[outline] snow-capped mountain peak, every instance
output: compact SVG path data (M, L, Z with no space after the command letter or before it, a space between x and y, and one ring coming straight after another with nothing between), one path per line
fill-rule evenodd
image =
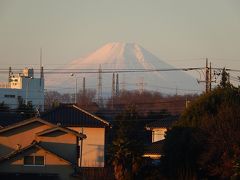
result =
M103 71L106 69L115 69L116 71L120 69L174 69L174 67L161 60L150 52L139 45L135 43L129 43L115 42L106 44L87 56L82 58L77 59L69 63L64 69L98 69L100 64ZM121 84L127 89L138 89L137 85L139 80L140 79L144 80L145 88L151 90L156 90L164 92L171 92L168 90L177 88L188 89L196 89L197 85L196 81L190 76L180 71L154 71L156 72L134 73L122 73L119 75ZM87 85L89 85L89 88L96 88L98 79L98 74L97 73L93 74L81 74L81 76L85 76ZM102 81L104 91L111 91L112 74L103 74ZM67 84L60 81L59 81L59 84Z

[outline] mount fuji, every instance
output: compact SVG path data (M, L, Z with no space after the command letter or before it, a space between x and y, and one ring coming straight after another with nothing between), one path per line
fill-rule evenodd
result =
M136 71L134 70L150 70L159 69L163 70L172 69L177 69L162 60L161 60L138 44L132 43L122 43L116 42L114 43L109 43L96 50L96 51L83 58L76 59L63 67L64 69L68 69L70 71L76 69L86 72L87 73L75 73L75 75L78 80L78 89L82 89L81 81L84 76L86 80L86 88L90 88L97 89L99 80L99 76L97 72L100 66L102 70L102 89L103 93L111 92L112 87L112 73L106 73L110 68L112 72L119 72L122 70ZM119 88L128 90L139 89L159 91L160 92L170 94L176 93L177 88L180 94L189 93L197 93L195 92L181 92L180 89L191 90L199 89L197 82L193 77L181 71L150 71L148 72L129 72L119 73ZM70 74L62 74L60 79L58 75L50 75L46 77L46 85L48 86L52 85L52 79L56 78L55 85L62 87L75 87L75 80L71 77ZM95 73L89 73L89 70L95 70Z

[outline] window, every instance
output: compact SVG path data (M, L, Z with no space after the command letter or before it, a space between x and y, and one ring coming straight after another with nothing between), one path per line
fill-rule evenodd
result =
M42 156L35 156L35 165L44 165L44 157Z
M35 156L24 156L24 165L34 165L34 158L33 157Z
M24 156L24 165L27 166L44 166L45 162L44 161L44 156Z
M4 95L4 97L9 98L15 98L15 95Z

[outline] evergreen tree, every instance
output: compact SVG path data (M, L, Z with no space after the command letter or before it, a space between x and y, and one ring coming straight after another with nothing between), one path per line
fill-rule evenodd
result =
M201 96L187 108L182 115L178 124L166 133L166 141L164 147L165 154L162 158L162 163L164 171L167 177L182 179L188 179L201 178L203 177L208 178L210 177L227 179L239 175L240 149L240 98L239 89L232 86L228 81L226 77L229 76L223 69L222 80L220 86L216 88L211 92Z
M0 112L9 112L10 109L9 106L4 103L4 101L0 103Z
M19 115L21 115L22 118L25 119L31 118L35 116L36 114L36 113L31 102L29 102L26 104L24 103L22 98L19 98L18 101L19 105L18 103L18 108L16 110Z
M113 140L112 145L110 149L111 161L114 168L115 179L119 180L134 179L140 168L144 146L143 141L141 137L143 133L143 128L139 127L137 123L138 115L134 108L130 108L116 118L117 122L116 120L115 126L113 129L114 133L115 131L115 136Z
M229 77L229 73L227 73L225 68L223 68L221 76L220 87L225 88L229 86L230 86Z

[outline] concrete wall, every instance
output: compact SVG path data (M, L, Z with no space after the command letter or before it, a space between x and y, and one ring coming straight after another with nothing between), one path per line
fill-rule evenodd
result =
M35 78L17 77L19 78L14 78L18 80L18 82L14 82L14 81L9 84L11 84L11 88L0 88L0 102L5 102L5 104L9 105L9 107L13 109L18 107L18 97L21 97L24 101L31 102L34 107L36 107L40 108L41 111L44 111L44 80L43 80L39 78ZM5 95L13 95L16 97L5 97Z
M82 133L86 134L87 138L83 140L82 159L82 164L81 162L82 167L104 167L104 163L105 137L105 128L90 128L84 127L82 128L78 127L74 127L76 128L68 127L81 133ZM79 165L80 167L80 163L79 161ZM81 142L78 143L81 144Z
M8 105L11 109L13 109L18 107L18 99L19 95L21 97L23 96L22 91L21 89L16 89L4 88L0 88L0 103L3 102ZM5 97L5 95L10 96L8 95L13 96L15 97Z

